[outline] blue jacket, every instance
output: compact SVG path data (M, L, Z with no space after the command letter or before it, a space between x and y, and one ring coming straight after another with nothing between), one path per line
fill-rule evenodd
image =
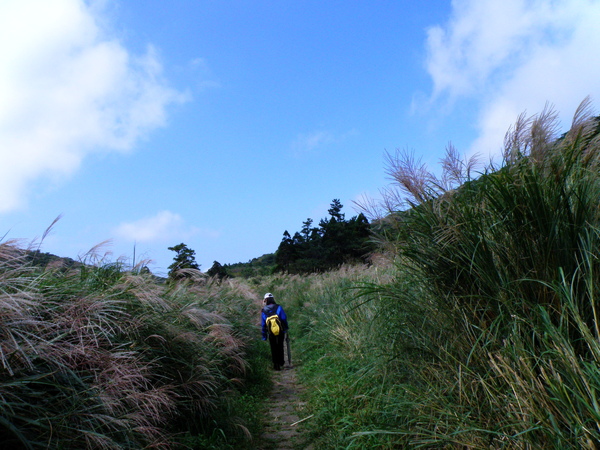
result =
M261 313L262 323L262 340L267 340L268 332L266 322L266 318L274 314L278 315L282 323L284 334L288 329L287 317L282 307L276 303L267 305L263 308Z

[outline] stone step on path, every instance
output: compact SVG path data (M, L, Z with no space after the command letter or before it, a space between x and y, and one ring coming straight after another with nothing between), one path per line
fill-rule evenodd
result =
M273 387L269 399L270 408L267 414L266 427L260 438L260 446L256 449L265 450L312 450L313 446L307 445L303 427L305 421L311 420L306 410L306 404L301 399L302 388L297 381L295 367L286 363L282 371L273 371ZM286 354L286 362L288 359Z

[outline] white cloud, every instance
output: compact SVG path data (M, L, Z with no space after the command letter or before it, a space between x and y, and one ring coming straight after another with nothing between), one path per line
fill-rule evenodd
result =
M199 91L203 91L209 89L215 89L221 87L221 83L216 80L209 65L205 59L200 57L192 59L189 63L189 65L196 75L197 76L196 87Z
M332 134L326 131L318 131L316 132L299 134L294 142L292 146L296 153L303 153L312 151L318 147L334 141L334 138Z
M122 223L113 231L118 237L129 241L144 242L165 242L173 240L189 238L201 231L186 225L182 217L178 214L166 210L158 212L155 216L143 218L133 222Z
M208 229L203 229L188 225L180 215L164 209L153 216L140 219L135 221L122 223L113 230L114 234L119 238L129 241L133 241L141 243L164 242L170 242L178 240L184 240L198 235L208 239L217 239L222 235L219 231Z
M0 154L2 158L0 169L0 212L6 212L22 206L33 183L39 180L59 180L73 173L87 154L94 151L127 151L150 130L165 124L167 104L184 100L184 96L168 86L163 78L156 53L151 46L143 56L132 56L122 44L102 30L97 16L99 2L79 0L3 0L0 4Z
M357 130L351 130L343 134L337 135L328 131L321 130L309 133L302 133L298 135L292 144L292 148L296 155L312 152L325 146L342 142L351 137L357 134Z
M502 0L453 0L453 15L447 24L429 29L427 68L433 80L433 100L448 99L451 104L460 99L475 99L479 109L478 127L479 134L470 151L497 155L502 145L504 134L520 113L526 111L530 114L539 113L548 101L560 112L563 123L567 125L578 104L589 94L595 100L600 99L600 60L596 56L600 43L600 34L597 27L600 22L600 0Z

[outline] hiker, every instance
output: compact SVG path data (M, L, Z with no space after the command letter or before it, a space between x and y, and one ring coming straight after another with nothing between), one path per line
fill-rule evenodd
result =
M288 328L287 317L282 307L275 303L275 299L271 293L267 293L264 297L263 304L265 305L261 311L262 323L262 340L266 341L268 337L270 345L272 359L274 370L281 370L284 365L284 342ZM277 324L272 329L271 323L278 318Z

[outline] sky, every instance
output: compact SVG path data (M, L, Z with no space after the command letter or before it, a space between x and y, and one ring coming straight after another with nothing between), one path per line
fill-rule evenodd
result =
M359 213L356 202L377 198L390 181L386 174L385 152L409 151L435 171L450 141L464 156L498 157L505 133L521 113L537 114L549 103L557 112L565 132L578 105L589 95L596 115L600 106L600 0L343 0L264 1L257 0L0 0L0 235L4 242L15 239L23 246L40 246L41 251L88 261L91 248L103 262L136 263L145 259L152 272L164 275L175 254L167 248L183 242L194 251L202 270L208 270L216 260L222 264L244 262L276 250L285 231L298 232L307 218L320 222L333 199L341 200L347 219Z

